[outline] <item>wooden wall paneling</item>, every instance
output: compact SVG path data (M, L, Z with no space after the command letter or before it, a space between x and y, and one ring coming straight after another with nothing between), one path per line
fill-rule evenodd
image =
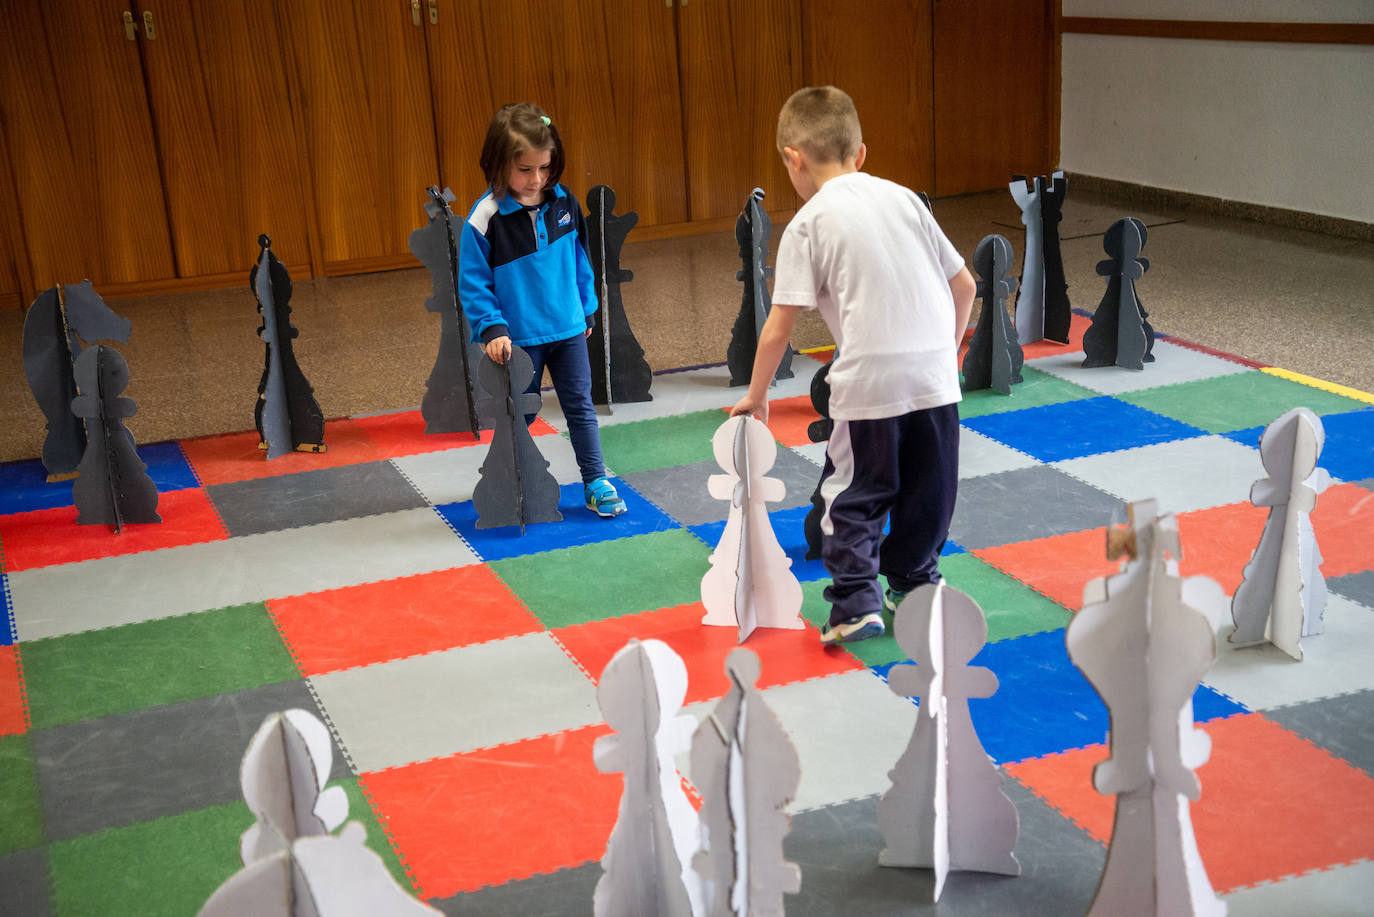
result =
M495 109L489 75L487 33L479 4L443 0L438 9L438 22L430 23L427 5L422 13L422 25L426 39L439 169L433 183L451 188L456 197L451 207L460 218L466 215L467 209L487 188L479 164L479 158L488 123ZM422 189L418 189L414 199L415 227L423 225L426 219L422 207L425 200Z
M248 0L185 0L177 5L141 0L136 16L144 9L154 12L155 38L141 34L147 81L165 183L178 275L188 277L248 272L260 252L256 240L265 231L272 238L274 252L286 263L303 264L309 259L306 214L309 202L304 193L302 148L298 143L287 89L285 60L274 5Z
M746 4L729 0L694 0L678 8L678 28L690 218L694 221L725 217L740 212L752 187L765 189L767 210L792 210L799 204L775 147L776 117L783 101L802 84L800 0L752 0Z
M1048 42L1053 41L1051 1L1029 2L1025 0L943 0L934 4L934 79L935 193L941 195L1004 188L1014 174L1041 174L1048 170L1046 132L1050 130Z
M806 0L803 22L805 84L810 85L837 85L855 100L867 148L866 172L896 181L917 190L934 191L934 137L933 126L931 32L932 0L872 0L864 4L862 16L855 15L854 3L841 0Z
M121 16L128 5L114 0L13 0L7 7L7 28L0 31L0 111L8 137L24 245L30 270L29 287L38 291L57 283L74 283L89 278L96 284L174 277L175 272L158 163L137 43L126 39Z

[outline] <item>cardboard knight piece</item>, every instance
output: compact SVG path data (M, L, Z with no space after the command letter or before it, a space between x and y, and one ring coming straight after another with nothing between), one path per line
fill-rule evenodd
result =
M1018 812L1002 790L1002 776L979 741L969 714L968 698L990 697L997 689L997 678L990 669L968 665L986 642L987 627L983 611L969 595L942 584L925 584L910 592L895 614L895 638L914 663L895 666L889 673L890 690L903 697L919 697L917 722L907 748L889 774L892 786L879 802L878 822L886 843L878 862L883 866L933 868L935 875L933 899L939 901L948 872L960 869L1019 876L1021 867L1013 854L1019 830Z
M118 352L102 343L83 349L75 365L75 382L81 393L71 401L70 410L85 421L86 446L73 487L73 501L78 511L77 524L111 525L118 533L124 524L159 523L161 519L157 512L158 492L137 452L132 434L124 424L124 419L135 415L137 408L132 398L120 397L129 382L129 370L125 360Z
M587 341L589 358L592 369L592 400L594 404L605 404L609 410L612 404L651 401L652 373L643 351L630 326L623 302L621 285L633 281L633 272L620 268L620 255L625 240L638 221L638 214L632 211L622 215L613 214L616 198L613 190L603 184L591 188L587 198L588 247L600 303L592 332Z
M1018 342L1023 346L1043 339L1061 343L1068 343L1071 323L1071 310L1063 266L1058 224L1061 220L1066 184L1063 171L1056 171L1050 177L1036 176L1028 188L1026 176L1016 176L1009 186L1013 198L1022 211L1022 220L1026 227L1023 268L1015 315Z
M748 385L750 381L759 337L771 308L771 299L767 286L767 279L772 277L773 269L767 266L768 248L772 230L771 220L761 206L764 195L762 189L755 187L736 223L736 235L743 267L735 277L744 283L741 308L733 327L727 357L731 386ZM791 364L793 351L788 344L773 378L779 380L792 378Z
M440 336L436 361L427 380L421 407L426 433L470 433L476 439L482 426L478 418L475 375L483 355L480 346L473 341L470 328L457 297L458 269L458 246L454 215L450 206L455 196L447 187L440 193L437 187L430 186L424 208L429 222L409 235L408 248L431 273L433 294L425 301L425 309L441 316Z
M322 412L311 387L296 359L293 342L300 332L290 323L292 283L289 274L270 248L272 240L263 233L258 240L261 250L258 261L250 271L249 284L255 295L263 322L258 332L265 345L265 363L258 390L258 398L255 408L255 423L260 439L259 448L264 449L269 460L293 451L324 452L326 447L323 441L324 425Z
M832 355L831 360L820 367L813 377L810 389L810 401L821 418L810 423L807 430L808 439L813 443L827 441L833 431L834 423L829 414L830 388L828 376L830 369L838 355L837 349ZM824 509L824 502L821 496L821 483L824 471L811 497L811 507L804 520L804 533L807 544L807 550L804 556L806 560L815 560L821 557L823 535L820 524Z
M42 448L42 461L50 481L69 479L75 474L87 446L85 425L72 411L72 400L79 394L75 378L75 363L85 346L101 340L128 342L132 323L111 310L94 290L89 280L79 284L52 287L39 294L26 312L22 336L22 357L26 378L36 401L46 420L47 433Z
M533 362L519 346L513 346L506 364L498 364L484 356L479 365L478 380L484 392L484 406L480 409L482 416L493 418L493 439L479 472L481 476L472 493L478 529L517 525L523 535L525 524L562 520L558 507L560 487L529 431L527 418L536 415L542 404L540 393L526 391L533 377Z
M1114 224L1104 236L1103 248L1110 257L1096 264L1097 273L1108 278L1107 289L1083 337L1085 356L1082 367L1121 366L1141 371L1146 363L1155 361L1152 352L1155 334L1137 294L1136 283L1149 268L1149 260L1139 256L1147 238L1147 229L1141 221L1128 217Z
M1128 557L1118 574L1090 581L1085 588L1083 608L1067 626L1067 653L1101 697L1110 715L1109 756L1094 767L1093 784L1099 793L1116 796L1114 826L1104 869L1089 915L1224 915L1227 905L1213 892L1195 842L1188 803L1199 798L1201 787L1194 771L1210 757L1210 737L1193 727L1192 696L1216 656L1215 631L1224 608L1224 593L1215 582L1200 575L1180 580L1177 570L1181 553L1176 522L1172 516L1158 517L1154 499L1130 504L1130 528L1108 530L1108 558Z
M1251 488L1251 503L1269 509L1263 531L1232 600L1231 611L1236 630L1228 637L1231 643L1241 645L1270 642L1297 660L1304 658L1300 638L1322 633L1327 590L1320 566L1322 559L1310 518L1318 496L1330 485L1330 475L1317 465L1324 442L1324 428L1318 416L1304 406L1289 410L1266 427L1259 441L1260 455L1267 477L1257 480Z
M1023 353L1005 303L1015 288L1015 281L1007 275L1013 261L1012 247L1004 236L993 234L982 239L976 249L973 260L975 270L979 276L976 290L982 301L978 322L962 364L963 388L969 390L992 388L1004 394L1011 395L1011 386L1022 381Z

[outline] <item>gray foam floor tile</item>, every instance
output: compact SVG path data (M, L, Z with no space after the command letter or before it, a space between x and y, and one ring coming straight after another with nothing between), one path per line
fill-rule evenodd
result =
M13 915L17 917L46 917L50 914L47 875L47 856L44 848L29 848L0 856L0 915Z
M1264 716L1374 776L1374 719L1374 689L1330 697L1265 711Z
M1243 372L1249 370L1245 365L1158 339L1152 352L1156 360L1138 371L1115 366L1083 368L1084 352L1056 354L1026 361L1026 365L1102 394L1112 395Z
M1374 570L1326 579L1328 590L1349 598L1374 610Z
M1248 501L1252 483L1265 475L1257 449L1237 443L1224 436L1207 435L1057 462L1052 466L1128 503L1149 498L1158 500L1160 513L1179 513Z
M288 682L34 731L33 740L48 839L58 840L240 799L239 766L249 740L270 713L296 707L320 715L303 679ZM332 777L348 776L346 763L335 747Z
M710 461L623 475L623 479L638 492L684 525L689 526L724 520L728 515L730 502L711 496L707 483L710 476L724 473L716 462ZM779 447L775 461L767 476L783 481L786 490L784 499L767 505L770 512L809 504L811 495L819 478L819 471L813 463L785 447Z
M377 461L210 486L205 489L231 535L243 536L414 508L425 505L424 499L389 461Z
M450 897L426 902L452 917L491 917L495 915L509 915L513 917L584 917L592 912L592 904L595 887L603 872L598 861L579 866Z
M957 501L949 535L956 544L972 550L1101 527L1111 521L1113 511L1123 512L1120 500L1049 466L1034 466L960 481Z

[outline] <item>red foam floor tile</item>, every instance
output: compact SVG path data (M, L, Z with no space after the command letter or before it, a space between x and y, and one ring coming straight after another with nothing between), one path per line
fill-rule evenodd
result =
M321 453L292 452L269 461L264 450L258 449L259 439L255 431L182 440L180 444L192 468L203 485L209 485L255 479L379 460L386 457L361 425L352 419L345 418L326 422L324 439L328 451Z
M74 505L0 516L0 538L3 542L5 570L9 572L224 539L229 536L203 488L189 488L160 494L157 510L163 521L158 523L124 525L119 535L109 526L76 524L78 512Z
M1100 528L971 551L974 555L1072 611L1082 608L1083 588L1093 578L1114 574L1118 571L1118 562L1107 560L1105 529Z
M442 897L601 859L616 818L623 782L619 774L600 774L593 765L592 748L595 739L611 731L604 724L361 775L360 782L372 801L397 850L409 868L422 898Z
M1203 729L1212 736L1212 758L1197 771L1201 786L1201 798L1191 805L1191 816L1201 856L1214 889L1221 892L1302 872L1374 857L1374 778L1254 712L1210 722ZM1100 745L1007 765L1006 770L1103 843L1110 839L1115 798L1098 794L1091 786L1091 768L1106 757L1106 748Z
M486 565L475 565L273 600L266 603L301 671L306 676L543 630L543 625Z
M475 445L480 442L467 433L426 434L425 422L419 410L414 410L352 419L360 427L385 459ZM536 418L530 429L534 436L557 434L557 430L541 418ZM492 435L490 430L481 432L480 443L490 444Z
M1374 531L1374 493L1357 484L1332 485L1317 498L1316 507L1311 517L1313 528L1323 559L1321 570L1325 577L1335 577L1374 569L1374 542L1370 539Z
M10 735L22 733L26 730L24 705L20 677L18 648L14 646L0 646L0 735Z
M554 629L553 633L595 681L614 654L631 638L663 640L682 658L687 668L688 688L685 704L722 697L730 687L724 668L726 655L738 645L738 631L734 628L702 625L705 609L699 601L674 607ZM763 673L758 685L762 688L863 668L863 664L849 654L828 652L820 645L816 630L809 625L799 630L758 628L744 644L759 655Z

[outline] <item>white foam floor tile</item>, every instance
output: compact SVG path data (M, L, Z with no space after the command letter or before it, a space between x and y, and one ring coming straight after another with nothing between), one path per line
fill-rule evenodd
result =
M1099 393L1111 395L1249 371L1250 367L1160 339L1156 341L1152 352L1156 360L1138 371L1115 366L1088 368L1081 367L1085 352L1061 353L1029 360L1025 364Z
M1248 501L1252 484L1265 474L1257 449L1217 435L1206 435L1147 446L1056 462L1051 465L1077 479L1128 502L1149 498L1158 499L1161 513L1178 513Z
M1325 633L1301 639L1304 660L1296 661L1272 645L1235 647L1226 640L1233 627L1228 613L1217 639L1217 660L1203 681L1252 710L1263 710L1356 691L1374 689L1374 612L1349 599L1329 592L1324 616Z
M1281 881L1238 890L1222 896L1228 906L1228 917L1291 917L1295 915L1368 915L1371 911L1371 895L1374 891L1374 862L1365 861L1291 877Z
M1037 460L973 430L961 428L959 432L959 479L966 479L1025 468L1037 464Z
M316 676L310 680L358 771L373 771L594 724L602 721L593 685L546 631Z
M471 446L395 458L391 460L426 500L433 505L469 500L480 477L480 468L489 450L487 445ZM539 450L550 465L550 470L560 485L581 481L581 476L570 441L563 435L547 434L534 438Z

